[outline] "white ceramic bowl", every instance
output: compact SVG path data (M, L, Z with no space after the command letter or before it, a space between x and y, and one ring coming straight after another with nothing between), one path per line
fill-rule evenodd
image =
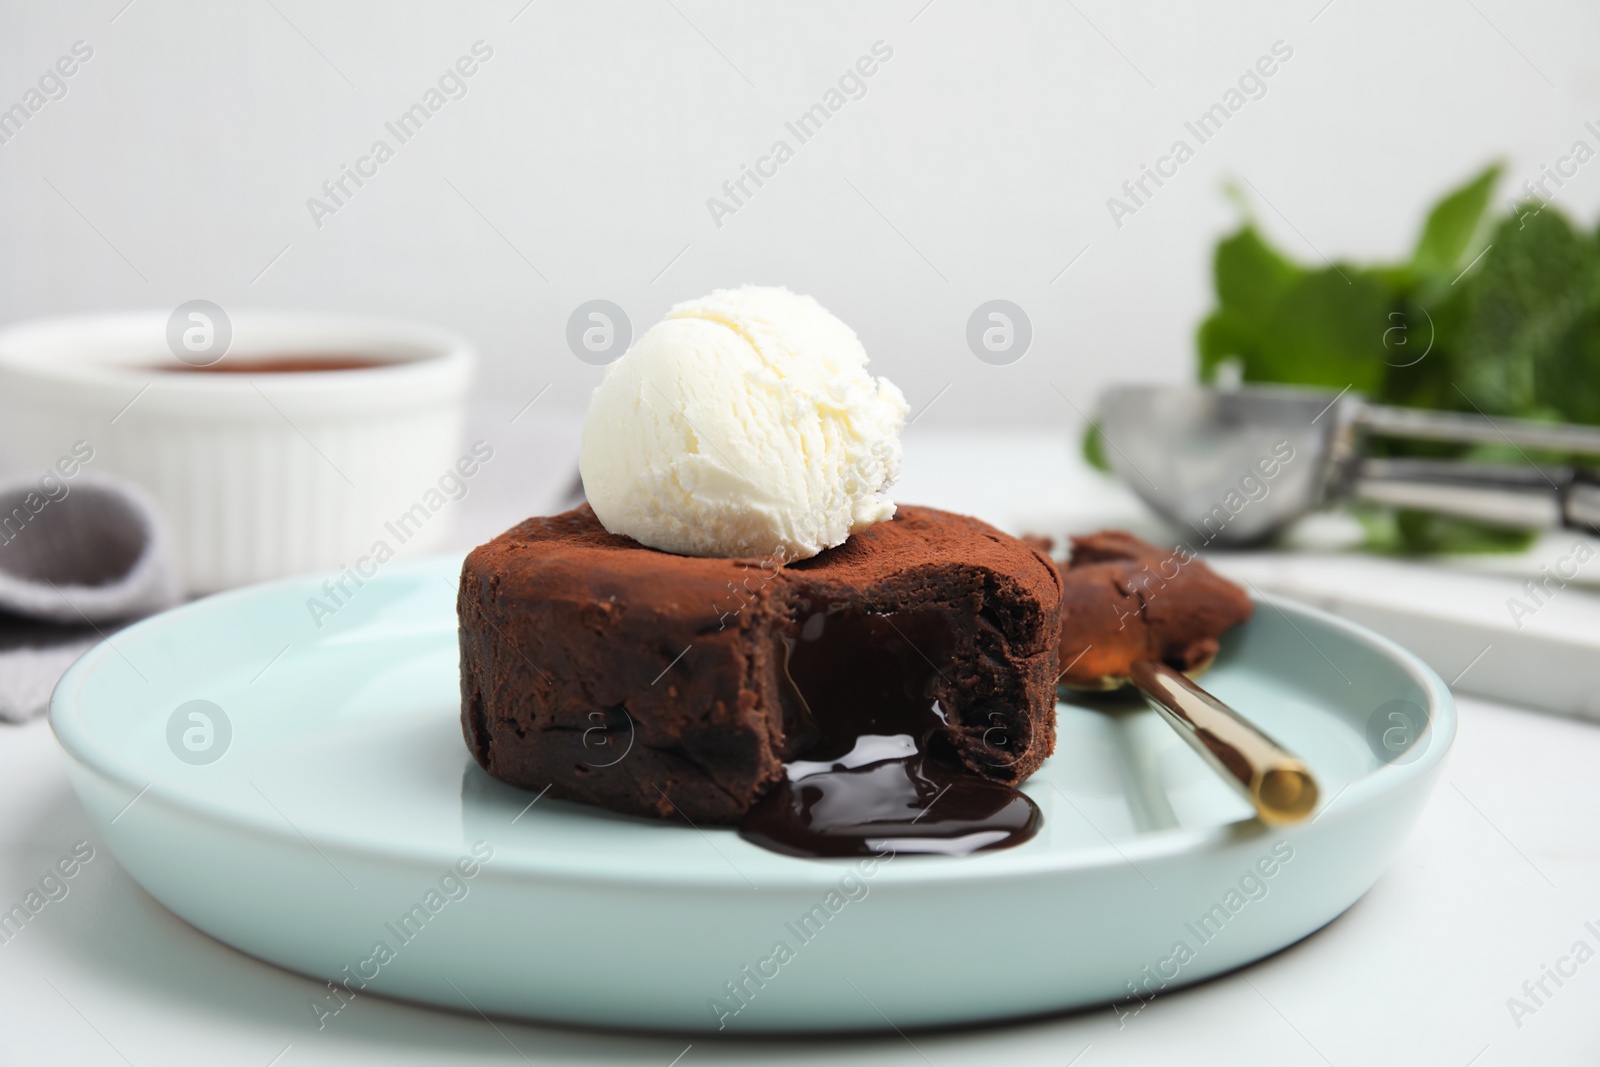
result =
M198 594L297 573L348 566L381 539L408 555L437 545L449 522L436 512L437 483L461 456L465 398L477 358L466 341L445 331L400 321L309 313L239 311L231 314L232 338L226 359L340 353L376 358L385 365L355 370L249 374L185 373L167 345L167 312L95 315L35 321L0 331L0 464L15 474L38 474L55 467L61 457L93 452L84 469L125 477L147 488L166 514L187 591Z

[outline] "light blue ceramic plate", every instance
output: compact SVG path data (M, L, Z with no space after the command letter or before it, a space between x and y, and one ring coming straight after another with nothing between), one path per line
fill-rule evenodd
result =
M869 865L803 860L763 851L730 832L630 819L508 788L480 773L459 735L454 597L458 558L392 565L318 623L308 605L321 579L290 580L210 598L135 625L80 659L56 689L51 716L82 802L120 862L156 899L195 926L251 955L342 986L306 1009L327 1024L346 997L385 994L457 1008L613 1027L803 1031L925 1026L1012 1017L1151 995L1254 961L1320 928L1352 904L1392 862L1425 801L1456 731L1451 696L1435 674L1399 647L1354 625L1290 603L1263 600L1254 620L1232 634L1204 683L1308 761L1327 798L1316 820L1287 831L1266 829L1152 713L1061 705L1058 753L1025 786L1046 817L1041 835L1020 848L960 858L903 856Z

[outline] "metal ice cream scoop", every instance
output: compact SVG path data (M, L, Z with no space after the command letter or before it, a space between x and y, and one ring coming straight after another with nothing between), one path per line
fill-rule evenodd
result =
M1365 453L1369 435L1458 443L1488 443L1600 455L1600 428L1375 405L1356 395L1290 387L1254 385L1228 389L1189 385L1169 386L1132 385L1111 388L1102 396L1096 417L1108 462L1121 479L1163 517L1194 530L1208 543L1245 544L1260 540L1311 511L1339 499L1362 500L1521 528L1600 528L1600 479L1594 471L1565 467L1483 464L1449 460L1370 458Z

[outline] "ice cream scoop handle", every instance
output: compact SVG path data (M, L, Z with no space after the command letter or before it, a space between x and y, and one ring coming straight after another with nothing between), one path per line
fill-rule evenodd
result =
M1374 435L1462 443L1510 444L1518 448L1530 448L1600 455L1600 427L1488 416L1476 414L1368 404L1361 408L1355 418L1356 426Z
M1492 467L1447 461L1413 460L1365 460L1350 487L1351 497L1366 502L1426 511L1516 528L1553 528L1563 524L1559 483L1570 478L1570 472L1554 471L1554 477L1536 467Z
M1130 679L1157 712L1253 806L1259 818L1270 825L1286 825L1304 820L1315 809L1320 791L1305 764L1232 709L1179 672L1159 662L1144 659L1131 665Z
M1541 467L1420 459L1369 459L1362 462L1349 486L1350 496L1368 502L1416 509L1515 528L1540 529L1563 527L1593 531L1600 523L1600 474L1566 467Z

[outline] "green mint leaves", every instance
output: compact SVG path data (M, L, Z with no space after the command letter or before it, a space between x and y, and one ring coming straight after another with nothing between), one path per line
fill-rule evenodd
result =
M1394 264L1307 266L1271 247L1250 219L1217 246L1213 264L1217 306L1198 327L1199 377L1213 382L1221 364L1237 362L1244 380L1355 390L1380 403L1600 424L1600 238L1578 229L1555 207L1535 201L1512 205L1503 215L1490 211L1500 167L1495 164L1446 196L1430 211L1410 260ZM1367 514L1371 549L1401 553L1516 550L1528 544L1529 535L1408 512ZM1522 454L1508 448L1469 449L1403 441L1374 441L1376 454L1454 456L1509 462L1565 461L1573 457Z

